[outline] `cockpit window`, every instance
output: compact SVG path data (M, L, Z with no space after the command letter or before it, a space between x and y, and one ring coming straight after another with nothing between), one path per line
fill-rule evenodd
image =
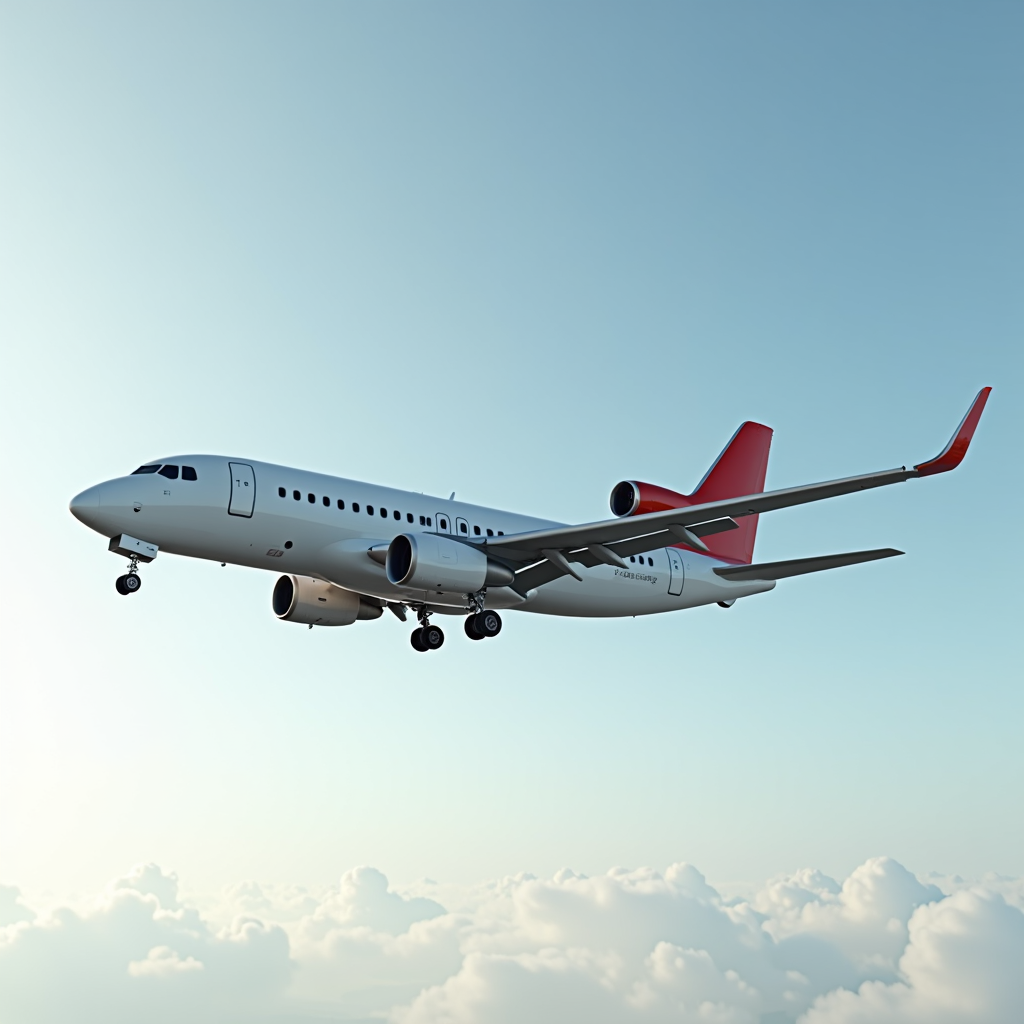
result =
M181 473L181 479L187 481L197 481L197 474L195 468L188 466L182 466Z
M131 475L138 475L156 473L160 468L159 463L154 465L144 465L135 470Z
M173 480L178 478L179 472L179 467L176 465L168 465L163 466L159 471L159 474Z

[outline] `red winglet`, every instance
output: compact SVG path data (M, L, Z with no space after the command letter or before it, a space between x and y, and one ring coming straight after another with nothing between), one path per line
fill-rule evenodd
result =
M927 476L952 470L960 464L965 456L992 388L984 387L979 393L945 449L936 458L913 467L918 476Z

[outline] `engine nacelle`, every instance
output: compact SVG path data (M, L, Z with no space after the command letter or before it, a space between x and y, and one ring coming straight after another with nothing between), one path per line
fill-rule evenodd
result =
M480 548L455 541L447 537L426 533L396 535L389 545L385 565L388 579L393 585L419 590L447 593L470 594L475 593L487 586L506 586L514 581L514 573L505 566L490 560Z
M384 609L370 603L356 594L327 582L303 576L283 575L278 580L273 592L272 604L275 615L282 620L304 624L326 626L341 626L351 624L358 620L380 618Z
M621 517L646 514L670 509L686 507L694 503L691 499L677 492L651 484L637 481L622 481L613 488L610 498L610 506L614 515Z

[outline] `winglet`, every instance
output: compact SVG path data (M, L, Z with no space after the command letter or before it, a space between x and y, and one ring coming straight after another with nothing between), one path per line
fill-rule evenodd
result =
M983 387L944 450L936 458L913 467L920 477L951 471L959 465L965 456L992 388Z

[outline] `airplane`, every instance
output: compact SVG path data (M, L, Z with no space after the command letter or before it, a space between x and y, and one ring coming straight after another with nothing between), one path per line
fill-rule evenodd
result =
M110 539L107 549L128 559L128 572L115 580L118 593L131 596L141 589L140 567L162 552L282 572L272 591L272 609L279 619L309 626L341 626L379 618L386 608L404 622L412 609L418 622L410 641L418 653L440 649L445 633L430 620L433 615L463 615L465 633L472 641L495 637L502 628L501 610L565 616L622 617L659 613L713 604L728 608L741 598L772 590L780 579L904 554L888 548L763 563L752 562L759 515L770 511L950 471L963 461L992 388L982 388L947 445L937 457L914 466L772 491L763 491L773 429L751 421L742 424L692 493L684 494L636 480L621 481L610 492L612 518L574 526L437 497L242 458L183 454L145 463L132 473L86 489L72 499L69 511L87 526Z

